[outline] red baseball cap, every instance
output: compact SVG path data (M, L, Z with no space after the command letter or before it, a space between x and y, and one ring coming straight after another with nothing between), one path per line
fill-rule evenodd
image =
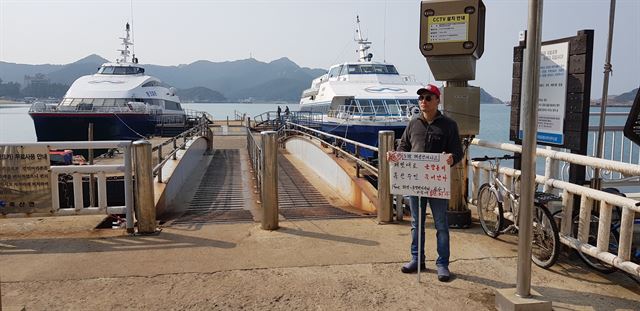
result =
M421 95L426 92L436 95L439 99L441 93L438 87L432 84L429 84L424 87L425 88L420 88L417 92L418 95Z

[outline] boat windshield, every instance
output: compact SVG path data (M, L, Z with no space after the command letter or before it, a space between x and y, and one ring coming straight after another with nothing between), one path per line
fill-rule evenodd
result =
M374 116L401 116L405 114L410 107L417 106L418 104L417 100L413 99L351 99L346 101L344 106L338 108L339 111L348 113L353 115Z
M377 64L349 64L347 72L349 74L390 74L397 75L399 74L396 69L393 65Z
M139 67L127 66L103 66L99 68L98 74L111 75L127 75L142 74L145 72L144 68Z

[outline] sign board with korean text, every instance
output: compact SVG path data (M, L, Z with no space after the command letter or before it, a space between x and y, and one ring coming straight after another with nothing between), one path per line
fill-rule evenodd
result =
M594 31L587 29L578 31L575 36L542 42L541 52L539 92L538 107L538 123L537 144L569 149L572 153L584 155L587 153L592 69L593 59ZM510 119L509 138L517 144L522 144L522 117L521 112L526 100L523 95L525 71L524 58L526 47L526 33L520 36L520 41L513 51L511 110ZM585 183L586 173L584 166L571 164L569 170L569 182L580 184ZM518 168L519 160L513 164Z
M539 81L538 116L537 135L537 141L541 143L546 143L556 145L564 145L564 123L567 89L569 50L569 42L562 42L554 44L545 45L541 46ZM523 139L523 109L520 112L520 122L518 138ZM525 80L527 75L525 70L523 76Z
M51 211L51 187L49 151L46 146L4 146L0 145L0 214L27 213L46 213Z
M445 199L450 199L450 167L446 162L447 156L443 153L426 153L404 152L389 152L390 180L391 194L404 195L409 195Z

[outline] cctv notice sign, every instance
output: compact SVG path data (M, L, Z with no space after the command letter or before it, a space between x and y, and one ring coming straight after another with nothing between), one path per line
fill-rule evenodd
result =
M446 154L442 153L426 153L404 152L388 152L390 171L390 185L392 194L403 195L409 195L426 197L444 199L450 199L450 167L446 162Z
M4 146L0 145L0 214L25 213L47 213L51 211L51 193L50 164L47 146Z
M428 43L439 43L460 42L464 42L468 41L469 18L469 14L455 14L451 15L429 16L427 21L428 33Z

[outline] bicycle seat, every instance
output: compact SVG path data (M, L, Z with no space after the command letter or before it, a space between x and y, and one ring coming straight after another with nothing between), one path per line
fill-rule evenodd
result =
M551 201L559 201L563 199L559 196L551 193L548 193L536 191L534 197L534 201L537 203L545 204Z

